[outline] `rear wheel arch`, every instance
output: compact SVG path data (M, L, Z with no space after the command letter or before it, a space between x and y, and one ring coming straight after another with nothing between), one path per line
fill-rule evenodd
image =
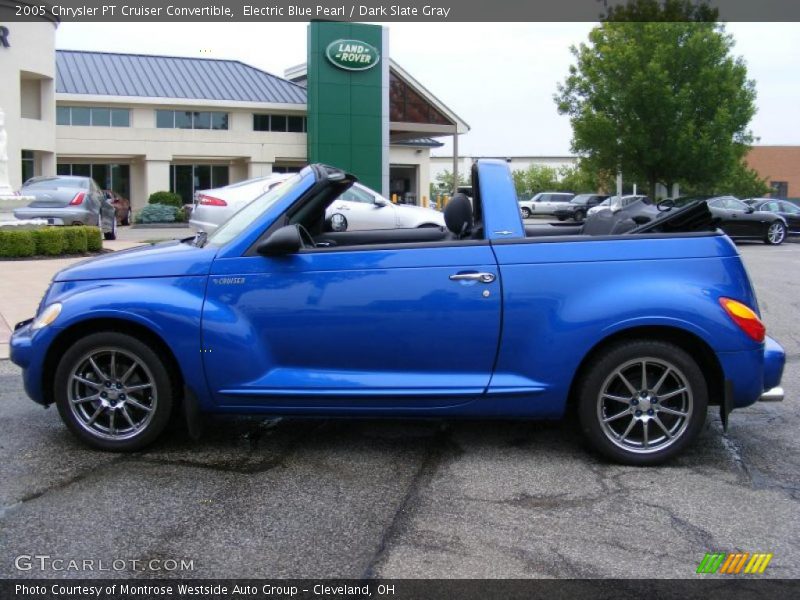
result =
M148 345L161 357L172 380L172 387L176 394L175 401L175 407L181 404L185 380L176 357L169 346L162 337L151 329L141 324L123 319L107 318L80 321L70 326L60 333L51 344L46 355L43 368L43 384L44 398L47 405L51 404L55 401L54 390L54 377L60 359L68 348L81 338L91 334L102 332L116 332L129 335Z
M588 368L596 358L609 348L618 344L635 340L660 341L672 343L684 350L696 361L706 380L708 390L709 405L720 405L724 397L724 374L714 351L704 340L693 333L681 328L666 326L639 326L615 332L597 343L583 358L573 376L569 391L568 404L573 407L577 400L577 396L580 383Z

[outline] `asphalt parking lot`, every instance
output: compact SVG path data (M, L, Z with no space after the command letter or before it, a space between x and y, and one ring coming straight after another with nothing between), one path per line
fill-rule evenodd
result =
M705 552L773 552L765 577L800 578L800 366L799 286L800 242L773 248L760 243L739 246L756 287L769 332L784 345L789 359L783 381L788 397L783 403L757 405L734 413L726 436L714 409L698 442L674 463L655 469L611 465L586 450L571 423L290 420L220 418L212 420L202 441L194 443L179 430L147 452L123 456L89 450L77 443L61 424L55 409L43 410L24 397L18 369L8 361L0 361L0 571L2 577L255 577L621 577L692 577ZM171 573L125 569L100 573L15 568L15 556L39 554L67 560L192 560L194 570Z

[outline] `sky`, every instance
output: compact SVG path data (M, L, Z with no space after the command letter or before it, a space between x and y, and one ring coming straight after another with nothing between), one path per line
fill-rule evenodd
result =
M555 156L570 154L571 127L566 117L558 115L553 97L573 60L569 46L585 41L594 23L393 23L389 24L391 57L471 126L470 132L459 138L459 154L473 156ZM56 36L56 48L63 49L188 56L239 60L282 77L285 69L306 61L306 23L149 23L144 34L140 23L61 23ZM800 23L730 23L726 27L736 41L733 53L745 58L750 78L756 81L758 111L750 125L760 145L800 145ZM437 156L451 152L449 143L434 152Z

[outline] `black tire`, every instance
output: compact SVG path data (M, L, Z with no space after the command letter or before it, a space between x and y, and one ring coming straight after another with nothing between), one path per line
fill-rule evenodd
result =
M175 395L173 383L160 357L151 347L135 337L117 332L100 332L81 338L66 351L58 364L54 380L54 394L60 417L72 433L83 442L98 449L119 452L137 451L154 442L163 431L170 419ZM74 374L90 363L88 357L92 357L103 374L107 373L112 382L110 386L100 381L99 373L95 376L87 367L81 376L85 382L91 376L91 386L73 382ZM113 381L145 388L125 395L115 388ZM123 381L121 376L111 379L117 366L126 373L136 359L140 365ZM95 393L106 393L106 398L72 403L71 396L86 397ZM120 429L117 436L112 435L118 422L129 432ZM140 429L127 424L123 411L133 423L140 424ZM97 411L96 422L89 422L89 412L94 416ZM137 408L137 406L150 407L150 411ZM117 404L114 408L100 405ZM104 362L104 355L108 355L108 362ZM112 401L108 394L116 395Z
M129 226L130 224L131 211L132 210L128 209L121 221L121 225L125 226Z
M770 223L765 234L764 240L767 245L779 245L785 242L787 230L785 225L781 220L776 220Z
M585 212L581 210L575 212L574 219L577 223L578 222L585 220Z
M522 207L521 209L522 217L523 219L527 219L531 217L531 211L526 207Z
M587 440L593 448L608 458L621 464L644 466L660 464L675 457L691 443L701 430L705 421L708 403L707 383L696 361L680 347L664 341L635 340L611 346L585 367L578 385L578 411L581 428ZM642 388L642 361L647 380ZM660 374L667 373L658 390ZM622 385L625 378L631 385ZM680 393L681 386L685 387L686 392Z

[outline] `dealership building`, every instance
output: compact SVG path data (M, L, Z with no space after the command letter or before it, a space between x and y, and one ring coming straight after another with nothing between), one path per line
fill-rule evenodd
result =
M56 21L6 22L0 30L0 107L5 113L11 188L18 189L28 177L58 174L92 176L100 186L130 198L134 208L143 206L152 192L171 189L190 203L195 191L272 173L296 171L309 162L326 162L355 173L365 184L400 202L421 203L430 188L430 149L442 146L440 139L468 132L468 125L388 56L388 30L380 26L312 21L308 31L308 63L288 69L283 78L234 60L55 50Z

